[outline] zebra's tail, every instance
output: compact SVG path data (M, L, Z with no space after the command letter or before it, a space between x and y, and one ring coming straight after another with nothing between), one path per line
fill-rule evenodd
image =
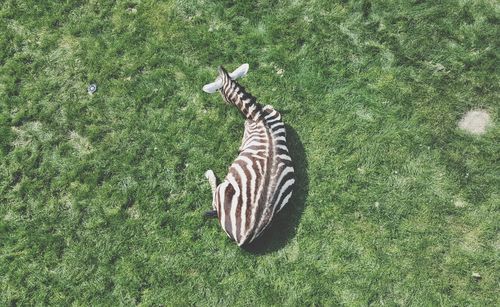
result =
M221 70L220 68L219 71L219 75L215 80L214 82L207 84L203 86L203 91L207 93L213 93L215 92L222 87L222 80L220 76ZM250 66L246 63L238 67L236 70L229 74L232 80L243 77L247 74L249 67Z

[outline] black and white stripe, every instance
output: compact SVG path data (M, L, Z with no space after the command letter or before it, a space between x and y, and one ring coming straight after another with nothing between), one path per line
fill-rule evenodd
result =
M236 106L246 118L244 134L239 155L232 164L224 181L216 187L215 176L211 170L206 173L212 187L213 197L213 208L216 212L221 225L228 236L240 246L246 243L250 243L260 235L272 221L273 216L283 208L291 198L294 182L294 171L286 142L286 131L279 112L269 105L263 107L235 81L231 79L230 75L220 66L219 71L219 77L222 81L222 87L220 91L225 101Z

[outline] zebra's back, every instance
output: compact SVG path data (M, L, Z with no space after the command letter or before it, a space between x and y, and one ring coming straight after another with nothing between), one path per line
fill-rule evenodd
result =
M256 122L247 120L245 126L245 133L239 155L230 167L225 182L218 187L218 209L221 225L230 238L234 240L240 245L249 243L259 236L270 223L275 213L281 210L291 198L294 181L294 173L292 163L286 144L286 133L280 114L270 107L262 109L264 114L269 117Z

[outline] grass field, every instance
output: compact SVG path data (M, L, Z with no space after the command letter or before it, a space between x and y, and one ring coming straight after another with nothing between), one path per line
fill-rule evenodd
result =
M497 1L181 1L154 2L150 1L26 1L4 0L0 7L0 305L197 305L201 306L412 305L499 305L500 274L500 131L498 123L500 99L500 7ZM210 187L203 174L209 168L222 178L236 155L243 132L243 120L236 109L224 104L220 96L202 93L201 86L214 80L218 64L232 70L246 61L250 64L249 74L240 82L264 104L271 104L283 114L298 177L294 199L260 241L243 250L227 238L216 221L202 217L211 205ZM484 135L476 136L460 130L456 125L465 112L475 109L487 110L493 120ZM87 86L95 82L98 92L88 95Z

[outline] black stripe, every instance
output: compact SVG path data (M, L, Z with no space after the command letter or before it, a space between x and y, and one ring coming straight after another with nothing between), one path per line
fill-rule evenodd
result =
M284 190L282 194L280 199L277 199L277 198L281 192L281 186L276 192L276 201L272 203L274 204L276 209L278 209L284 205L286 204L281 205L281 204L286 196L293 191L295 184L295 182L292 184ZM287 182L288 180L293 179L294 179L292 175L292 178L288 178L287 180L283 180L283 184Z
M232 234L231 213L230 214L232 200L235 193L236 192L233 187L232 184L228 184L227 188L225 190L225 197L224 201L225 203L223 204L226 218L224 227L226 231L233 240Z
M271 202L273 204L277 201L278 201L277 197L279 196L279 193L283 184L290 179L294 179L294 172L292 171L290 172L284 176L280 182L276 182L276 186L275 193ZM283 169L282 169L278 172L277 176L279 176ZM278 180L280 178L277 178L277 179Z
M251 205L255 197L255 192L251 188L251 183L252 177L249 168L252 168L256 174L256 177L258 177L258 171L255 170L253 160L251 166L248 166L247 162L238 159L239 164L243 171L246 178L246 187L242 187L242 190L245 189L247 194L247 205L245 213L244 211L245 216L244 216L246 224L245 225L245 231L249 228L250 219L251 215ZM239 215L240 219L238 222L239 223L238 232L240 236L239 240L241 240L241 235L240 235L242 223L241 217ZM249 159L252 160L254 159ZM243 208L243 203L242 206Z
M288 147L286 151L285 149L278 147L276 147L276 151L278 155L283 154L289 155L288 149ZM285 162L284 160L281 161Z
M230 172L232 173L238 186L240 190L240 192L237 200L236 209L236 236L235 240L240 242L241 236L240 234L241 230L241 213L243 202L243 190L247 188L243 186L243 182L241 177L236 168L231 168ZM242 164L243 161L239 160L238 160L234 162L239 165L243 170L244 174L245 173L245 169ZM247 178L249 177L245 174L243 175Z

